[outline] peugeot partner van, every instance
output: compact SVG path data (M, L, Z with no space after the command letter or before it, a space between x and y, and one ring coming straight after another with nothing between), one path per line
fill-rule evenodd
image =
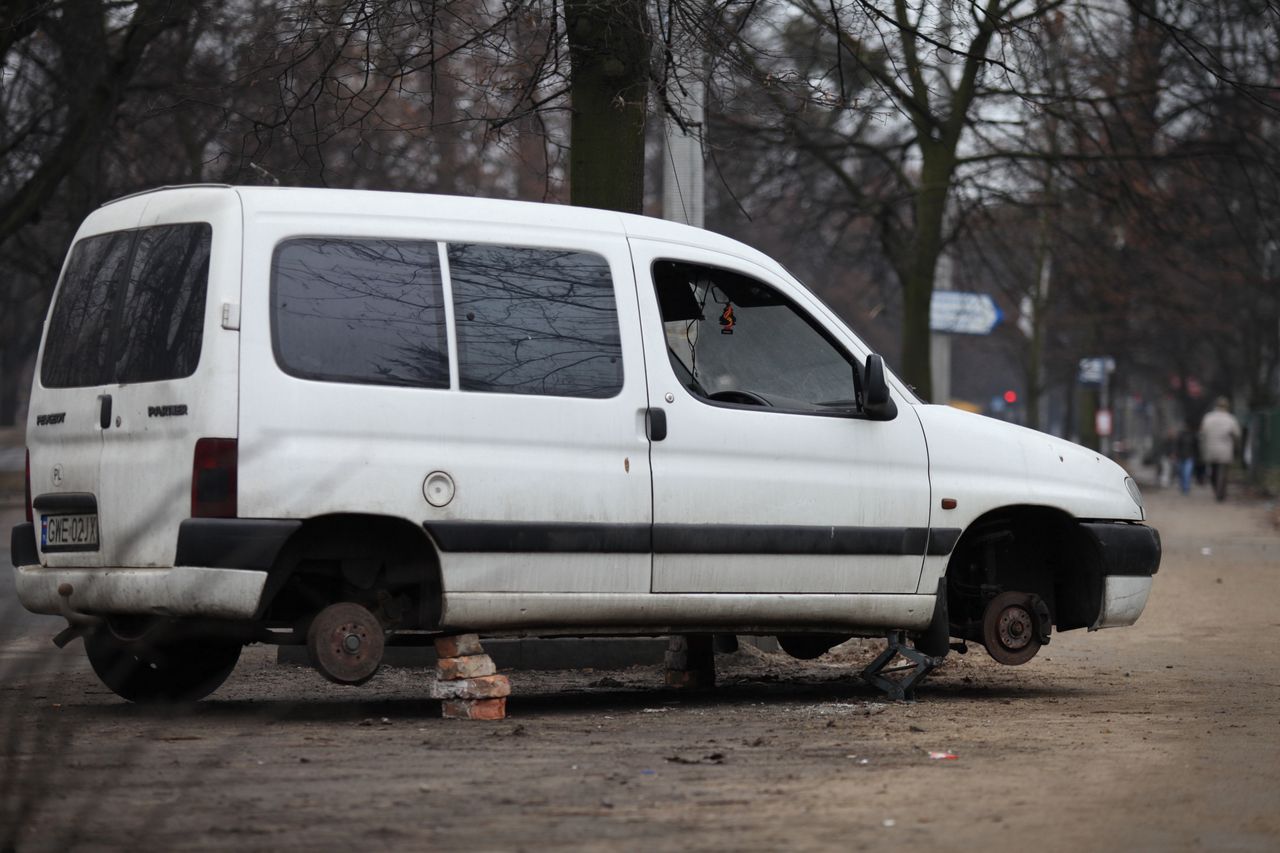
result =
M110 202L86 218L71 247L46 321L29 408L27 520L11 532L18 596L27 609L68 618L60 642L83 635L91 665L111 689L130 700L199 698L219 686L248 642L315 644L317 636L344 638L321 670L338 682L367 679L384 644L448 634L545 635L777 634L797 654L815 654L842 638L898 632L932 655L944 655L951 640L981 642L999 662L1024 663L1057 631L1132 625L1144 608L1161 553L1133 479L1097 452L1026 429L918 400L838 317L773 260L736 241L702 230L649 218L562 206L412 194L202 185L159 189Z

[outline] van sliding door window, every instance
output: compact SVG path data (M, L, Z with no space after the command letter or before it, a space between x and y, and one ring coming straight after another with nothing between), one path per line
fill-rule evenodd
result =
M41 372L41 383L52 389L182 378L195 372L201 351L212 229L207 223L190 223L116 232L82 239L74 246L50 321Z
M445 388L449 387L449 366L438 248L435 242L352 238L307 238L284 241L275 250L272 271L272 308L273 344L277 361L285 372L302 378L368 384Z
M517 394L597 398L613 397L620 392L623 380L620 336L612 281L607 261L598 255L581 252L471 244L449 244L448 255L457 334L461 388L465 390Z

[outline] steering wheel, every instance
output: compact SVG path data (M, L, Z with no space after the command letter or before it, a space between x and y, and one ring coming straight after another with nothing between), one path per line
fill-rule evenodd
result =
M770 407L773 406L767 399L752 391L734 389L720 391L710 394L708 399L715 401L743 405Z

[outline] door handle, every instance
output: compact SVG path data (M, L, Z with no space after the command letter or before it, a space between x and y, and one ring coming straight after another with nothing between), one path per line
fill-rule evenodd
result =
M110 394L99 395L100 407L100 426L104 431L110 427L112 414L112 398Z
M664 440L667 435L667 420L665 410L651 406L647 411L646 423L648 436L650 440L655 442Z

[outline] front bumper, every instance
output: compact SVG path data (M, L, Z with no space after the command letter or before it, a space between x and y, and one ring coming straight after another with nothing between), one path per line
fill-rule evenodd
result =
M1107 576L1104 580L1103 598L1098 617L1089 630L1129 626L1135 623L1145 608L1152 586L1152 577L1117 576Z
M1090 630L1128 626L1135 623L1145 608L1161 559L1162 549L1158 531L1146 525L1123 523L1095 523L1081 523L1082 529L1093 539L1099 554L1104 583L1098 615Z
M1141 524L1106 522L1083 522L1080 526L1091 537L1099 552L1102 565L1102 572L1105 576L1150 577L1157 573L1162 553L1160 537L1157 529Z

